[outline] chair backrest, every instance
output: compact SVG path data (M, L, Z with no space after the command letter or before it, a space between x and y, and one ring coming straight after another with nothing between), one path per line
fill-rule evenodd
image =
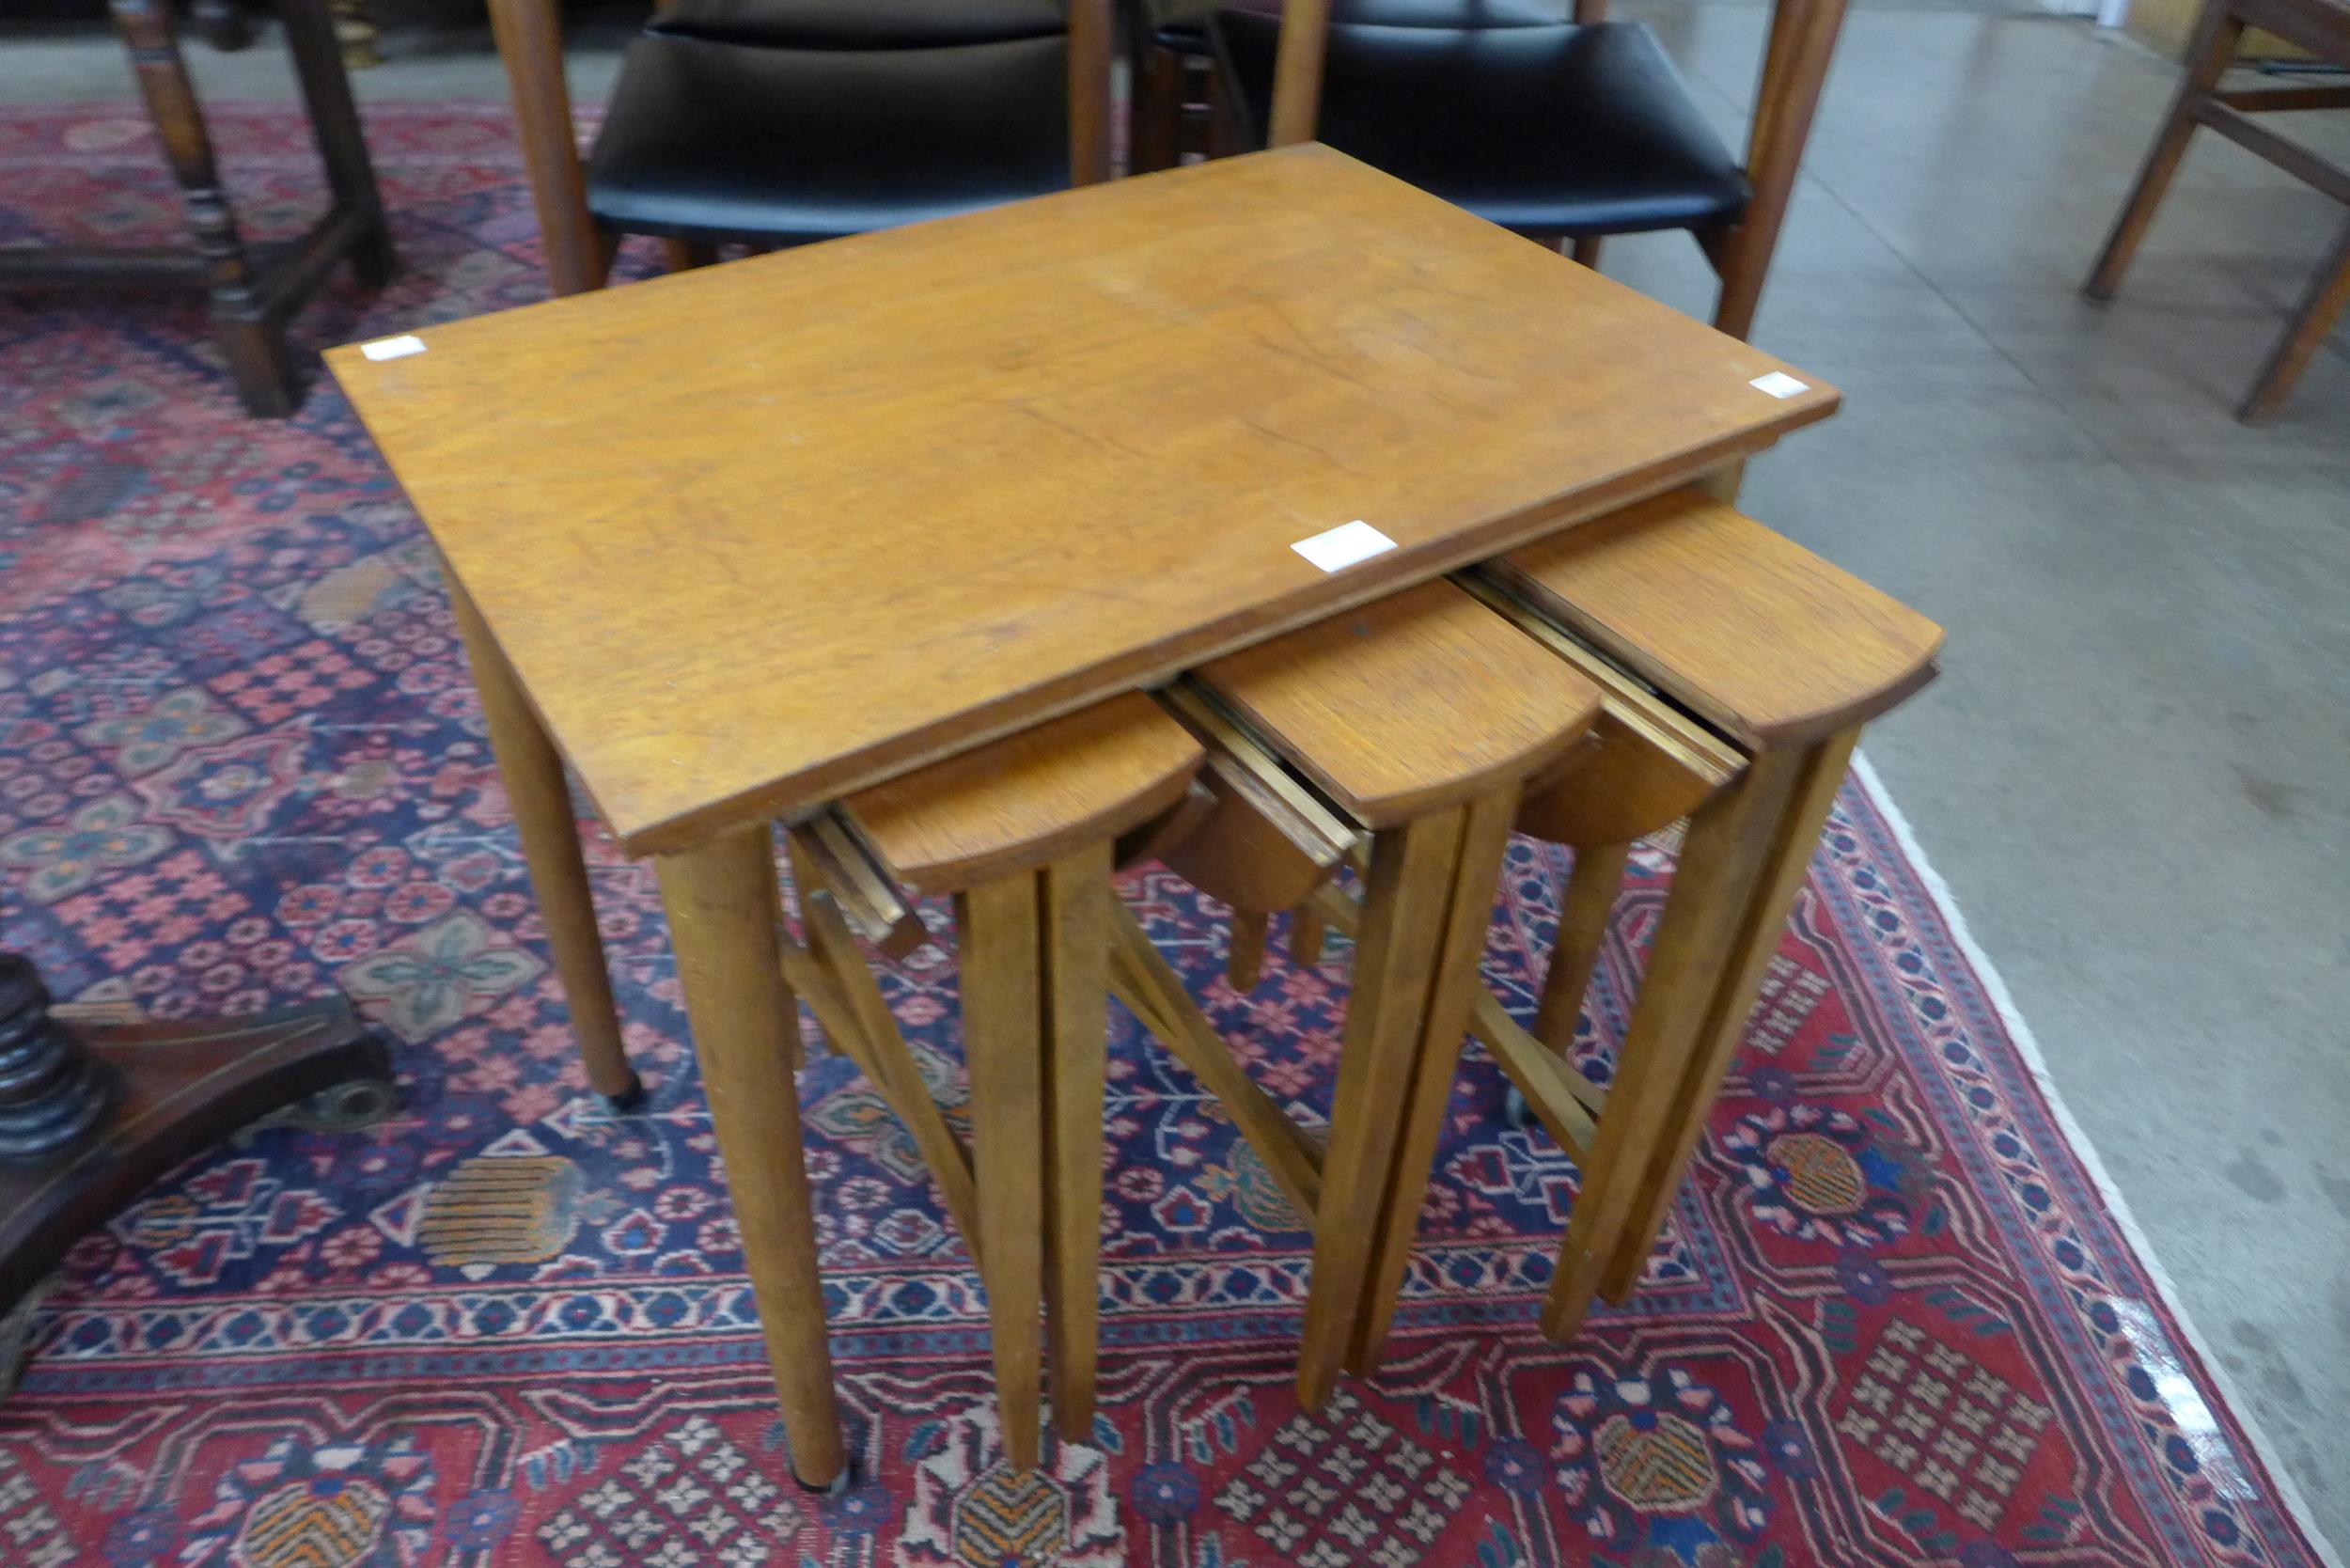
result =
M684 36L732 38L771 47L849 48L932 47L1066 32L1068 42L1068 113L1072 184L1104 181L1111 176L1111 0L967 0L976 23L959 27L952 19L959 0L901 0L863 8L847 0L812 0L793 18L749 0L681 0L655 15L651 26ZM585 178L562 61L558 0L487 0L494 37L509 85L525 167L544 245L552 291L558 296L602 288L612 259L609 240L599 233L588 209ZM1063 19L1058 27L1040 24L1055 11ZM745 39L745 31L764 31L764 38Z
M1745 161L1753 194L1743 219L1721 246L1709 253L1725 283L1715 323L1724 331L1743 338L1749 329L1768 259L1774 251L1846 7L1846 0L1774 0ZM1275 147L1315 139L1333 0L1283 0L1266 143ZM1579 25L1605 22L1606 0L1573 0L1573 22ZM1465 9L1463 26L1478 26L1473 14Z
M761 47L819 50L873 50L947 48L1066 35L1069 48L1069 109L1073 184L1105 180L1111 172L1109 125L1111 94L1112 0L667 0L647 24L648 32Z

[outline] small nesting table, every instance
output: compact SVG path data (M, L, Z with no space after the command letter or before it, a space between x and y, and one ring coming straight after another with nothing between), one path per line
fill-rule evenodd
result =
M794 1000L776 965L769 826L883 780L1721 470L1834 410L1839 397L1772 358L1326 148L1308 145L1114 182L955 219L857 237L432 328L412 339L336 350L327 358L435 537L594 1087L618 1098L632 1091L563 775L567 759L625 853L658 858L690 1017L801 1482L821 1487L843 1473L789 1051Z

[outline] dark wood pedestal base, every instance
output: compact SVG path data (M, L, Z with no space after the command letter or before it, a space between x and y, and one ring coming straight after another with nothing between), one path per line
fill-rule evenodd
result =
M0 1320L5 1320L58 1264L68 1247L161 1177L231 1133L264 1116L307 1100L329 1123L357 1125L391 1108L394 1091L385 1050L341 999L305 1004L235 1021L112 1024L61 1022L29 961L0 951ZM13 1380L13 1357L0 1369L0 1388Z

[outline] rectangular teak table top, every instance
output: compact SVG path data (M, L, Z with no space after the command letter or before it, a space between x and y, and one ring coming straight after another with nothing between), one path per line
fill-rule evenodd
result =
M345 347L328 360L624 850L659 854L726 827L796 810L1510 547L1675 484L1832 412L1839 394L1814 382L1783 398L1751 385L1781 362L1330 149L1308 145L1169 171L420 330L424 351L378 360ZM1396 547L1326 572L1291 545L1358 519Z

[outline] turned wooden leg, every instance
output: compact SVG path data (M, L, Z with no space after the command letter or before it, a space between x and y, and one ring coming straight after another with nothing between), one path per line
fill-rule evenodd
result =
M1713 987L1694 1044L1657 1139L1640 1168L1631 1216L1600 1278L1601 1293L1619 1301L1636 1288L1736 1050L1843 778L1859 731L1853 729L1783 755L1767 755L1756 764L1788 779L1766 854L1750 883L1725 950L1712 976Z
M1481 981L1481 961L1518 794L1512 787L1475 801L1463 812L1434 979L1419 1035L1401 1139L1389 1170L1378 1223L1371 1238L1371 1259L1348 1356L1348 1367L1360 1375L1374 1367L1384 1347L1414 1246L1420 1209L1449 1107L1461 1045Z
M1264 913L1233 909L1230 915L1227 980L1232 991L1243 993L1252 990L1261 979L1271 917Z
M2193 118L2195 102L2215 87L2232 61L2245 30L2245 24L2227 13L2227 0L2208 0L2183 77L2148 156L2083 289L2092 300L2110 299L2141 243L2180 165L2197 124Z
M1464 813L1454 808L1374 836L1331 1125L1315 1216L1312 1271L1299 1357L1298 1396L1306 1409L1318 1409L1326 1400L1347 1356L1371 1257L1366 1242L1377 1224L1434 980L1456 869Z
M627 1059L562 760L525 698L504 655L452 571L444 563L442 575L480 696L489 739L516 823L516 828L591 1087L618 1109L629 1108L641 1099L641 1085Z
M1596 271L1600 265L1603 241L1604 237L1599 235L1586 235L1574 238L1569 251L1572 260Z
M2248 424L2261 424L2277 413L2350 300L2350 222L2346 222L2290 327L2273 350L2239 411L2239 418Z
M1653 1150L1672 1136L1669 1117L1739 926L1773 845L1774 836L1795 782L1793 754L1767 754L1706 804L1691 820L1625 1039L1541 1318L1543 1329L1552 1339L1567 1338L1580 1325L1603 1270L1617 1253L1620 1236L1635 1218L1641 1180Z
M763 823L726 833L656 861L694 1041L790 1441L791 1469L803 1485L822 1490L842 1477L846 1465L833 1381L797 1092L789 1064L795 1053L797 1005L780 971L770 831Z
M1041 875L1046 1137L1048 1266L1045 1278L1049 1385L1056 1430L1064 1441L1089 1442L1093 1427L1098 1326L1110 919L1111 847L1104 843L1048 865Z
M971 1088L970 1115L996 1395L1006 1454L1015 1470L1033 1469L1040 1459L1040 1321L1043 1262L1045 1140L1041 1011L1038 877L1023 870L956 894L964 1049Z
M219 182L208 131L178 43L168 0L109 0L109 13L132 57L134 73L181 197L195 244L207 268L212 323L244 407L258 416L290 416L296 405L293 365L278 321L260 296L226 195Z
M1562 899L1557 933L1532 1032L1543 1044L1563 1057L1571 1052L1584 996L1599 958L1631 849L1628 843L1578 845Z

